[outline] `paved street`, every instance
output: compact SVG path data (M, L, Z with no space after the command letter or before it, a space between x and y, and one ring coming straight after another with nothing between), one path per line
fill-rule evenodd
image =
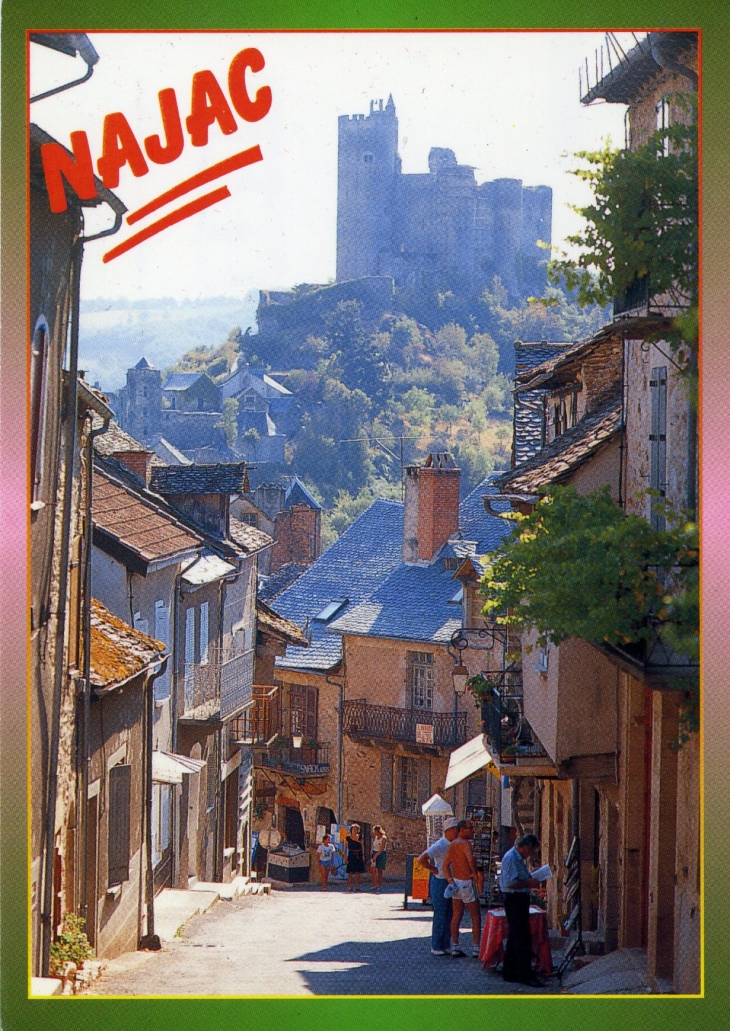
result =
M378 895L368 891L353 895L340 888L324 893L310 887L273 891L271 896L243 896L233 902L219 901L205 914L192 918L173 941L165 944L161 953L131 953L111 962L89 995L344 995L417 994L450 995L509 994L544 994L559 991L558 979L551 979L544 990L505 984L499 976L482 970L481 964L472 958L433 957L430 953L431 910L412 902L408 911L402 910L402 893L394 887ZM469 946L472 935L462 925L462 945Z

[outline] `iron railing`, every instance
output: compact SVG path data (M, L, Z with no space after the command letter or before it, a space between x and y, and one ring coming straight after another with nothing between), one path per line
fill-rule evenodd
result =
M279 686L252 685L253 696L244 712L232 720L230 726L231 740L237 744L255 746L268 745L281 730Z
M343 706L343 732L352 735L360 735L406 742L455 747L465 743L467 731L467 713L453 714L414 709L408 710L394 707L371 704L361 699L344 701Z
M522 672L521 667L512 667L502 671L483 674L492 685L490 695L482 699L481 710L482 726L490 752L502 762L520 758L539 758L547 755L524 715Z
M279 747L269 749L256 759L256 763L268 768L299 777L315 777L326 776L330 770L329 744L318 744L314 746L305 746L296 749L292 747Z
M207 662L184 663L182 701L182 719L205 721L216 718L225 719L252 699L254 654L252 650L218 660L215 650L211 648Z

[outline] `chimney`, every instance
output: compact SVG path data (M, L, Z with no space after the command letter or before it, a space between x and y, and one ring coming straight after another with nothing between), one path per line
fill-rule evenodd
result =
M149 487L150 483L152 460L154 453L146 450L142 451L121 451L113 453L113 457L119 461L132 473L142 481L145 487Z
M431 562L435 554L450 537L458 531L460 470L456 467L450 453L430 453L423 467L407 466L405 472L405 489L403 551L403 561L407 563Z

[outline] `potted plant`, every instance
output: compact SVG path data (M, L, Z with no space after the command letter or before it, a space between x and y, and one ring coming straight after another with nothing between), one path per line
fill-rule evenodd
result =
M51 976L64 977L67 966L70 962L76 965L76 969L80 968L84 961L93 956L93 950L84 931L85 923L84 919L76 914L67 912L63 916L61 931L56 941L52 943L50 950L50 962L49 971Z
M489 700L491 698L494 684L489 676L483 673L478 673L468 678L467 683L467 689L472 693L477 707L481 706L482 702Z

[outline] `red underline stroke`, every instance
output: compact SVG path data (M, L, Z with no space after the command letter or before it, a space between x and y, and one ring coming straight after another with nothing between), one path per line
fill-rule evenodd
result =
M263 156L259 146L255 145L215 164L209 168L198 173L166 191L127 216L126 221L131 225L159 208L198 187L206 184L227 173L263 160Z
M222 186L172 212L141 230L105 253L102 260L105 264L167 228L209 207L218 201L231 196L227 186Z

